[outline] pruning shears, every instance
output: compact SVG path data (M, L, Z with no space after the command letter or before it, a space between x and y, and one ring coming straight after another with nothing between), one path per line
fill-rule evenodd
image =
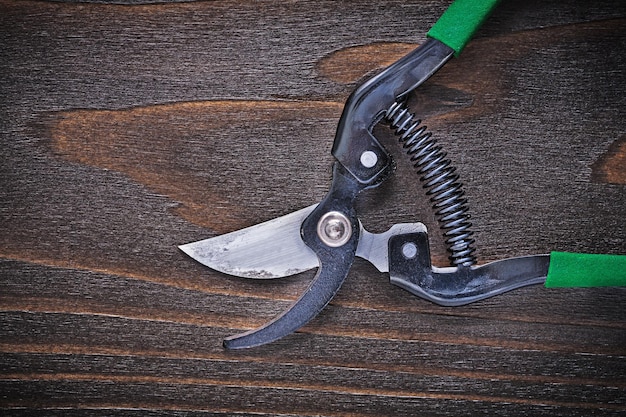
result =
M426 42L378 74L361 84L348 98L338 124L332 151L335 160L331 186L325 198L319 203L267 222L227 234L180 246L185 253L210 268L235 276L264 279L283 277L318 267L317 273L307 290L289 309L262 327L224 339L224 347L231 349L246 348L272 342L293 332L311 320L329 303L344 281L356 256L369 260L380 272L389 273L391 282L420 297L444 306L464 305L528 285L544 283L549 287L626 286L626 256L553 252L549 254L505 259L481 265L477 263L467 205L459 178L442 148L406 105L407 96L453 57L459 54L496 4L497 0L456 0L428 32ZM385 233L369 233L359 221L354 203L358 193L378 186L393 173L392 157L373 134L373 127L380 122L388 123L395 131L401 144L415 168L431 201L446 240L451 266L442 268L431 265L427 229L422 223L395 224Z

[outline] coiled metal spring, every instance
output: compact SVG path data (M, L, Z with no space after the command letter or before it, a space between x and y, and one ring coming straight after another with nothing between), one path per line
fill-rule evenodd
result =
M455 266L470 266L476 264L476 260L473 235L469 218L467 203L458 175L450 160L446 158L447 154L432 136L425 126L410 112L404 103L396 102L387 110L385 119L398 136L399 140L414 166L430 199L446 243L451 264Z

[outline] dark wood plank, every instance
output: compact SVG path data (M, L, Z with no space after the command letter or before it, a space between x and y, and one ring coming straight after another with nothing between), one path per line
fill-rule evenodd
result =
M227 352L221 346L222 337L260 325L283 310L305 289L315 271L279 280L258 282L225 276L197 265L177 250L177 245L267 220L318 201L329 187L332 137L345 99L358 82L415 47L447 5L447 1L335 2L129 2L114 4L0 0L0 259L0 407L3 415L401 415L543 415L556 416L623 415L626 411L626 330L625 289L524 289L461 308L436 307L388 284L388 278L363 261L357 261L340 292L327 309L302 330L274 344L243 352ZM626 253L625 95L626 3L617 0L548 2L510 0L503 2L465 51L411 97L409 105L428 123L459 168L471 206L482 261L554 250ZM380 125L375 132L397 159L397 172L385 185L362 196L358 206L368 230L381 231L396 222L422 220L431 232L434 262L445 264L445 252L434 217L416 179L387 129Z

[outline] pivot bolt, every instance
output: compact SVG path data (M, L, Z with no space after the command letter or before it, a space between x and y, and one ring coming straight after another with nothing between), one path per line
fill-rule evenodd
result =
M317 226L317 232L320 239L324 244L330 247L340 247L349 241L352 234L352 227L348 218L342 213L336 211L332 211L323 215L320 219Z

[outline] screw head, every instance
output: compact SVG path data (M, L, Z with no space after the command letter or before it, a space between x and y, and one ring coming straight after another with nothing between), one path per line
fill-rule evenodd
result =
M349 241L352 234L352 227L348 218L342 213L336 211L332 211L323 215L318 222L317 229L318 236L324 244L330 247L340 247Z

